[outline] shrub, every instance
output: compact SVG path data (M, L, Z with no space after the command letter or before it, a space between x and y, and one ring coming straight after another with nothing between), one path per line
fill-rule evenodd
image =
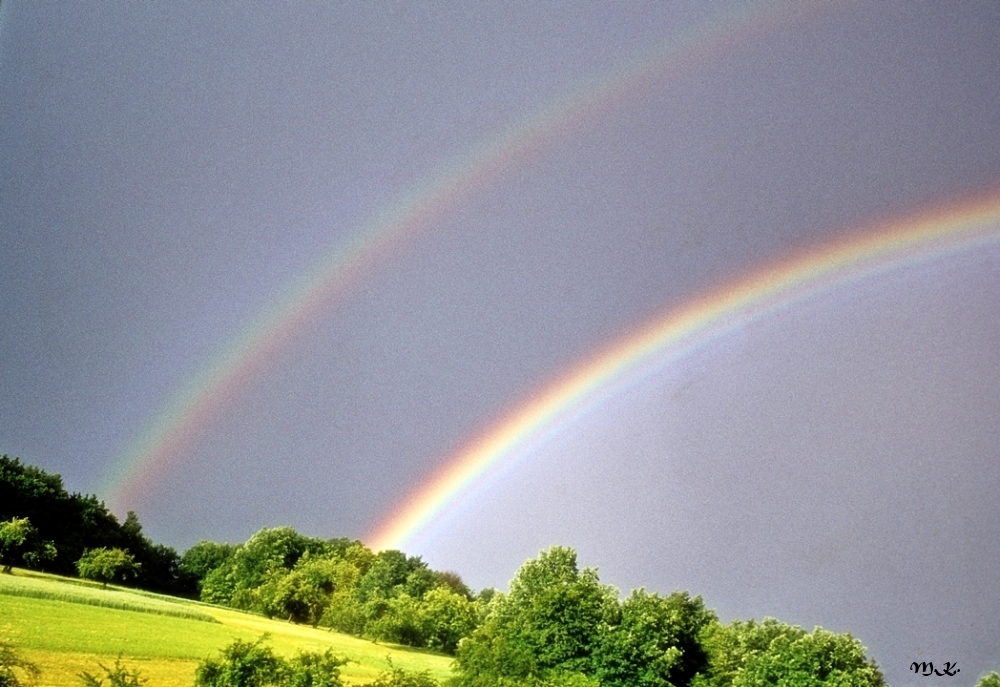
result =
M79 676L85 687L103 687L106 677L108 681L108 687L141 687L148 679L140 677L139 669L130 671L122 664L120 654L113 667L109 668L103 664L98 664L101 670L105 673L105 677L99 678L87 672L83 672Z
M10 643L0 639L0 687L25 687L36 683L40 674L39 669L33 664L21 658Z
M340 667L346 663L346 659L335 656L330 649L325 652L303 652L291 659L285 659L277 655L265 643L268 635L264 635L255 642L235 641L223 650L220 659L210 658L202 662L196 669L195 687L342 687L339 672Z
M361 686L364 687L439 687L439 683L433 679L427 671L409 672L393 666L391 660L389 660L390 670L380 674L378 678L373 682Z

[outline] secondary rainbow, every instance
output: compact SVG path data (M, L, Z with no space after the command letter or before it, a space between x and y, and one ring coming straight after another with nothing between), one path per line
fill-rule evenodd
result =
M677 71L702 63L719 49L806 18L826 5L810 3L764 3L747 5L736 12L670 40L636 60L553 101L472 152L445 167L425 184L410 191L284 291L274 305L252 322L202 370L182 388L122 453L100 492L106 494L113 510L119 512L132 507L182 460L212 422L281 351L320 317L355 284L408 240L427 228L470 192L487 186L490 181L639 91Z
M453 456L444 467L416 490L365 539L374 550L412 547L414 539L429 532L456 500L486 478L490 471L530 455L539 442L565 427L632 382L684 357L717 337L809 296L899 267L986 245L1000 245L1000 190L985 196L926 211L883 225L870 227L832 243L820 244L729 283L671 310L593 355L548 384Z

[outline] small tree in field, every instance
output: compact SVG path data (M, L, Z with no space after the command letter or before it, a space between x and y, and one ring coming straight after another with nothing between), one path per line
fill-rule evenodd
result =
M140 567L132 555L121 549L115 548L99 548L86 551L77 564L77 568L81 577L101 582L105 589L108 582L114 581L128 575L136 575Z
M39 540L36 529L32 526L27 518L14 518L0 523L0 565L3 573L11 573L13 565L18 563L33 567L38 565L41 561L54 558L57 551L51 542L44 542Z
M27 518L14 518L10 520L0 523L0 561L3 573L10 573L15 562L19 562L30 536L34 530Z

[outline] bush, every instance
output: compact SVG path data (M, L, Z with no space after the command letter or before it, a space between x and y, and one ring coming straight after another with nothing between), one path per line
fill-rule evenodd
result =
M980 680L976 683L976 687L1000 687L1000 674L994 671L980 678Z
M39 678L40 672L37 666L21 658L10 643L0 639L0 687L24 687L35 684Z
M323 653L313 652L303 652L291 659L285 659L277 655L265 644L266 634L253 643L237 640L222 650L222 656L218 659L208 658L196 668L195 687L342 687L339 672L340 667L346 663L346 659L337 657L329 650Z
M393 666L391 660L389 660L390 670L382 673L374 682L364 684L362 687L439 687L439 683L433 679L427 671L412 672L408 672Z
M103 664L98 664L100 668L106 674L104 678L99 678L87 672L83 672L79 676L85 687L103 687L105 678L107 678L109 687L141 687L148 679L140 677L139 669L129 671L121 662L120 654L113 667L109 668Z

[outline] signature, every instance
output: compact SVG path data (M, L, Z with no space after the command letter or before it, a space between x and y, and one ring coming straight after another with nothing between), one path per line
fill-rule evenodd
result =
M920 673L924 676L936 675L941 676L947 675L952 676L960 672L957 663L949 662L945 662L944 669L940 671L934 667L933 662L913 662L910 667L911 671L915 673Z

